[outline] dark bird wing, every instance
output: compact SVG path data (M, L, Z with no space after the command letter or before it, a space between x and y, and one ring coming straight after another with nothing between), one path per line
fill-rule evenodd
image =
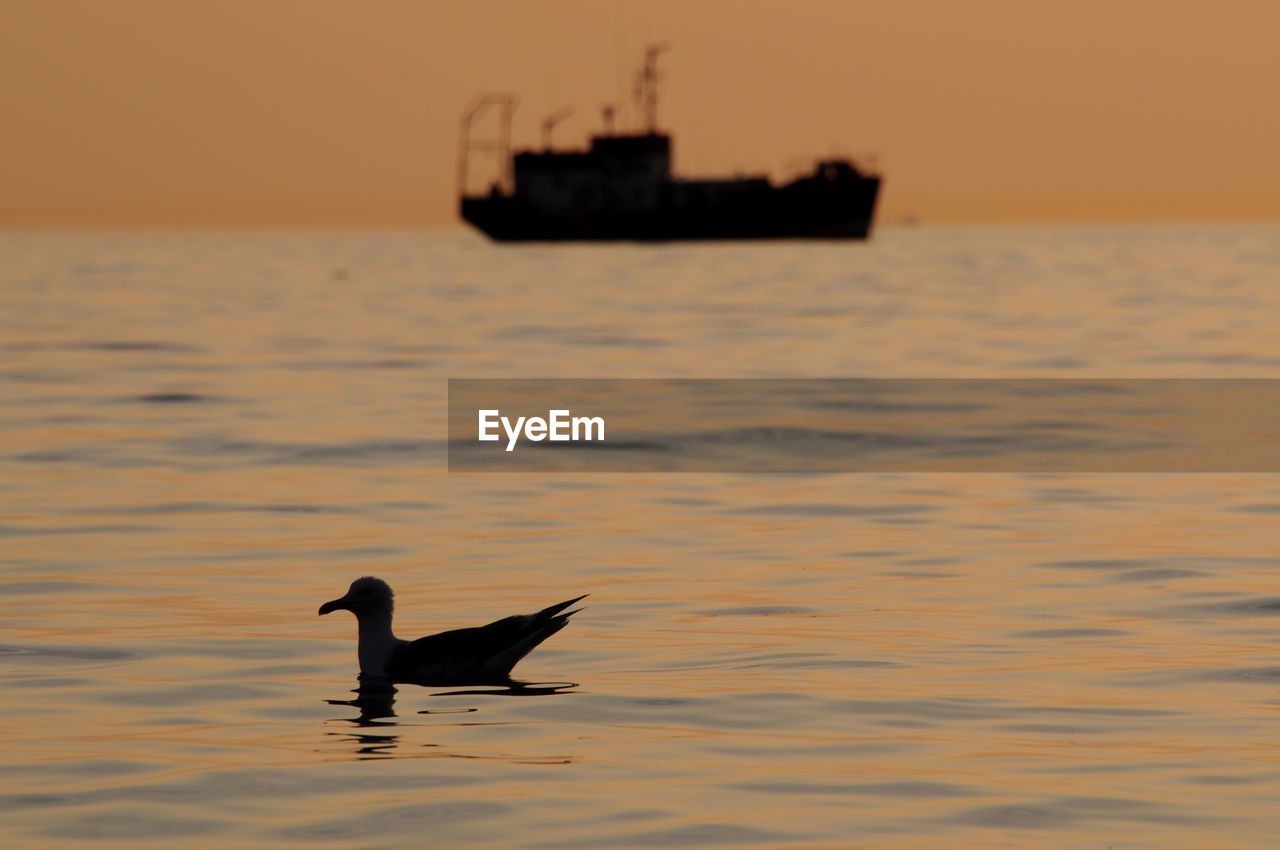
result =
M421 638L404 644L397 650L388 667L388 673L392 681L425 684L505 684L510 682L510 672L514 665L534 648L566 625L569 617L579 609L565 611L585 595L546 608L534 614L510 616L481 627L453 630Z

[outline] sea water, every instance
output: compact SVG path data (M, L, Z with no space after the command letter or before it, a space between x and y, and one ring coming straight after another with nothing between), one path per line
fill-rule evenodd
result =
M1264 473L471 473L447 470L448 378L1280 378L1280 226L882 228L866 243L495 246L469 233L0 234L0 840L14 846L240 846L982 848L1274 848L1280 831L1280 476ZM361 574L393 584L401 637L481 623L590 592L585 609L515 670L538 688L513 691L404 686L373 702L357 694L354 620L315 612Z

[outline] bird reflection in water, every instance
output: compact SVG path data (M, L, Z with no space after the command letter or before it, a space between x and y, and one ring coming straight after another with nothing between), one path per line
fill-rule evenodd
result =
M356 727L356 732L328 732L358 746L354 753L361 759L392 758L401 736L397 734L380 734L372 730L391 730L400 725L394 707L398 689L389 679L360 676L352 693L356 695L353 699L338 700L334 699L326 700L327 704L349 706L359 709L358 716L334 719ZM578 683L540 683L511 680L504 684L468 687L434 693L430 696L548 696L569 693L578 687ZM417 710L416 715L465 714L479 712L479 707ZM431 748L439 745L425 744Z

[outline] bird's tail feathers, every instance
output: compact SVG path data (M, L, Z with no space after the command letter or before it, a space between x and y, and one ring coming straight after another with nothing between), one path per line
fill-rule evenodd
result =
M564 619L581 610L580 608L569 611L563 610L583 599L589 594L584 595L550 606L540 611L537 615L539 619Z

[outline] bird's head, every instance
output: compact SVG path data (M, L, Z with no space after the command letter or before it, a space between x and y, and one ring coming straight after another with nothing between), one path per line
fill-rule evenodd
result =
M318 613L322 615L341 609L352 611L358 617L364 614L382 611L390 612L393 605L393 591L385 581L374 577L362 577L353 582L343 597L327 602L320 607Z

